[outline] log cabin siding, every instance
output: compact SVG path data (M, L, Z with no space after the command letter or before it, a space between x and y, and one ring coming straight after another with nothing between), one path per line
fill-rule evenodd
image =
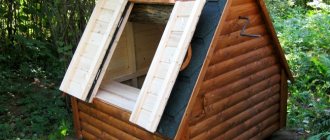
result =
M178 126L178 131L174 130L175 139L235 139L239 140L244 139L263 139L270 135L277 130L285 126L286 118L287 80L292 78L283 54L270 21L269 17L265 11L263 0L228 0L228 2L224 0L217 1L211 0L207 3L226 3L225 10L221 9L218 26L214 29L208 47L205 53L205 58L197 60L204 61L197 67L201 67L199 72L194 75L198 81L191 81L192 88L183 96L181 90L175 89L173 95L170 100L164 118L169 120L161 124L163 130L167 126L169 121L173 122L173 115ZM87 104L72 97L72 105L76 130L78 138L93 139L163 139L172 138L172 134L168 133L151 133L129 122L130 113L126 111L105 103L96 98L92 104ZM262 35L259 38L241 37L240 32L245 22L244 20L239 20L237 16L248 16L251 22L245 32L249 33ZM184 87L179 82L185 82L179 75L177 87ZM196 35L195 40L200 40L200 36ZM194 51L193 46L193 59L196 58ZM174 108L180 108L180 114ZM205 23L210 22L205 18ZM201 30L201 34L207 30ZM170 130L175 127L167 127ZM178 107L182 104L186 106ZM187 75L193 75L189 73Z
M283 99L285 94L281 94L283 89L283 75L286 75L282 71L283 67L279 61L279 57L275 48L275 45L272 39L272 35L267 27L257 0L249 0L245 1L239 0L233 0L230 5L228 14L223 21L224 26L215 38L214 44L216 43L212 57L206 68L206 71L201 83L195 103L188 121L188 134L190 139L248 139L253 138L257 139L264 138L280 128L280 119L283 111ZM246 16L250 17L250 24L246 30L247 33L258 34L262 36L258 38L245 37L239 36L245 21L238 20L238 16Z
M167 139L159 134L154 134L147 131L129 122L130 113L111 105L105 103L98 99L94 99L93 104L86 103L82 101L76 99L77 105L77 116L79 116L74 118L78 120L78 124L80 127L78 130L76 126L76 131L78 131L83 138L88 139L128 139L132 140L137 139L147 139L154 140Z

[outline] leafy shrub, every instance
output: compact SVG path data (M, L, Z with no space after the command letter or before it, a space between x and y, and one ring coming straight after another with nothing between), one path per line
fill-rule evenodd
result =
M281 44L284 47L289 64L295 78L295 82L291 84L289 90L290 94L288 104L288 126L295 128L303 128L307 133L314 134L329 134L330 130L330 100L329 96L330 90L330 9L307 9L297 6L298 5L287 6L287 1L274 1L268 1L268 6L271 11Z

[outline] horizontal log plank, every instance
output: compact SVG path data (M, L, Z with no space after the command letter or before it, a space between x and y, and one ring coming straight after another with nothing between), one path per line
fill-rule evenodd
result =
M238 93L239 94L235 94L230 97L224 99L220 101L205 107L206 115L206 116L210 116L207 114L214 114L211 112L218 112L222 110L225 110L233 106L237 105L237 103L241 103L245 101L251 97L255 94L274 94L279 92L280 90L280 89L279 85L275 85L265 90L253 89L249 90L253 92L248 92L247 91ZM243 94L246 94L242 96L244 97L238 97ZM261 83L264 84L266 83ZM271 83L274 84L276 83ZM256 92L253 91L258 91ZM227 103L229 104L226 104ZM208 113L209 112L211 113Z
M99 139L106 139L116 140L118 139L114 137L103 131L102 131L99 129L91 125L86 122L81 122L82 129L85 131L86 131L95 136Z
M241 31L246 23L246 20L241 19L237 18L229 21L226 21L225 26L226 27L222 30L221 35L224 35L239 31ZM249 23L248 27L254 27L263 24L265 24L261 15L258 13L256 14L249 15L247 16L250 20L250 25Z
M278 81L280 80L280 74L276 71L278 70L269 70L273 68L268 68L268 69L258 72L236 82L223 87L219 87L219 88L209 93L203 93L204 98L206 94L209 94L206 96L210 96L206 98L210 98L213 96L219 99L223 99L231 95L249 87L253 85L254 84L269 78L270 79L277 82ZM219 94L220 93L222 94Z
M252 14L256 14L260 12L260 10L256 2L247 2L249 3L245 3L238 5L231 6L230 10L229 8L229 13L227 17L226 18L227 21L230 20L237 18L240 16L247 16Z
M130 113L126 111L116 107L110 105L106 103L99 99L95 98L94 97L93 106L96 109L106 113L123 121L129 121Z
M231 71L208 80L204 81L202 85L201 92L210 92L216 89L216 88L224 86L232 83L252 74L269 67L277 63L277 58L273 56L269 56L260 60L246 65Z
M277 88L279 81L278 75L277 78L272 79L272 75L270 75L268 80L268 77L263 80L252 85L236 93L227 94L223 95L224 94L217 94L221 96L219 97L207 98L200 96L198 102L196 102L192 115L193 116L189 121L190 124L194 124L201 120L205 117L207 117L205 111L208 110L215 110L214 107L217 110L224 110L224 109L236 104L241 101L242 101L254 93L257 93L268 88L272 85L271 89L277 89ZM278 74L280 70L279 66L275 65L263 71L271 71L266 73L270 74L276 74ZM219 100L218 98L222 98L224 100ZM250 80L254 81L253 79ZM213 105L209 105L212 104L213 102ZM217 98L215 99L212 98Z
M272 76L279 73L280 71L280 69L278 65L274 65L274 66L268 68L261 72L264 73L268 73L266 74L271 76L269 77L263 77L266 79L259 82L253 83L251 81L250 86L237 92L229 92L227 93L226 87L222 89L221 88L217 91L219 92L206 93L204 97L204 105L207 106L216 102L218 102L230 96L232 96L230 97L241 95L238 97L242 98L246 96L243 95L246 94L251 93L252 94L259 91L270 87L276 84L279 84L280 81L279 81L278 77L274 78L272 78Z
M145 131L137 126L128 122L126 122L102 112L92 108L90 108L84 104L79 104L79 108L84 112L101 121L119 129L136 137L142 139L155 139L156 135L149 133L150 132Z
M264 139L269 136L276 131L280 129L280 125L278 122L274 124L269 127L261 132L257 135L249 139L252 140L257 140Z
M136 140L139 139L119 129L105 123L87 114L83 112L79 112L79 114L81 118L82 121L86 121L87 123L92 124L96 127L97 127L103 130L109 134L120 139L130 139L134 140L135 138Z
M236 111L232 109L225 110L231 115L228 115L223 112L218 113L218 114L211 117L194 126L190 126L191 132L190 130L191 134L193 140L207 139L211 139L215 137L220 133L222 133L221 131L221 127L217 127L220 125L225 121L229 119L234 116L232 114L236 115L236 114L229 111ZM276 94L275 95L257 104L253 104L252 102L246 102L250 104L250 107L248 104L248 109L240 113L240 114L244 114L241 116L247 116L254 115L257 113L254 111L259 111L259 112L268 108L268 107L273 105L279 102L279 96L280 95Z
M258 132L260 132L265 129L269 126L270 126L279 120L279 114L276 114L272 116L273 117L268 118L260 123L254 126L248 130L238 135L232 140L236 140L249 139L254 136L257 135Z
M270 117L275 116L274 118L278 118L278 113L276 116L276 114L279 110L279 104L276 104L258 114L255 114L251 116L246 116L236 117L232 119L231 120L232 123L228 123L227 125L223 125L222 128L226 128L227 129L233 127L232 129L228 130L224 133L216 138L217 139L232 139L238 135L242 133L250 128L267 119L268 118L272 118ZM246 119L249 117L251 117L250 119ZM247 121L244 121L245 120Z
M222 116L231 116L236 115L234 114L240 111L238 110L241 110L247 106L244 106L248 103L244 103L252 99L256 102L260 101L260 99L268 94L273 94L277 93L277 92L266 90L259 93L256 95L252 96L244 101L237 104L235 104L232 106L226 106L228 105L220 106L224 104L223 103L219 103L205 107L205 112L203 118L199 120L197 120L190 125L195 126L197 132L199 127L197 126L200 126L207 120L213 117L213 119L215 119L214 117L215 117L217 113L221 112ZM269 81L272 80L279 81L278 77L273 79L266 80L271 82L272 83L276 83L273 81ZM211 124L204 124L204 126L213 125ZM213 122L209 121L207 121L211 123ZM227 114L227 115L224 114L228 113ZM193 128L192 131L194 131ZM217 120L213 120L215 121ZM201 131L200 129L199 131ZM278 92L278 89L277 90ZM264 96L261 96L262 95ZM257 98L258 97L260 98Z
M251 63L266 57L272 54L273 52L273 50L271 46L266 46L264 47L251 52L244 54L241 55L228 60L224 61L220 63L215 64L208 67L207 72L204 79L207 80L218 75L220 75L240 67L247 64Z
M84 139L92 140L97 139L97 137L88 132L84 130L82 130L82 135Z
M215 38L222 41L219 41L218 43L217 48L224 48L232 46L247 41L254 39L256 38L242 36L240 35L241 31L237 31L232 33L224 35L222 35ZM248 27L246 30L246 33L255 34L259 35L264 36L267 34L266 26L263 24L252 27Z
M233 0L231 6L236 6L248 3L252 3L257 1L254 0Z
M222 61L224 61L238 56L249 52L265 46L270 45L271 41L269 37L270 36L261 36L263 37L253 39L248 41L243 42L226 48L219 49L215 51L210 64L213 65Z

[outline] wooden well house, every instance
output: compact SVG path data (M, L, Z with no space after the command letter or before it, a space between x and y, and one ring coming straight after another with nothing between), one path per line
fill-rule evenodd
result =
M98 0L60 88L64 92L71 95L75 129L77 137L87 139L119 139L123 140L140 139L243 139L263 139L286 125L287 80L293 80L283 52L278 40L263 0L183 0L179 1L169 0Z

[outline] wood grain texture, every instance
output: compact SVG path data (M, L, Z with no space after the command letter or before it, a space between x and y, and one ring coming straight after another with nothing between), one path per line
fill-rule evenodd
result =
M268 118L272 118L273 117L278 118L278 114L275 113L277 113L279 108L279 104L276 104L263 111L258 114L252 115L254 116L248 116L252 118L250 118L247 120L248 117L247 116L243 116L242 118L236 117L237 119L236 121L234 117L232 120L232 123L226 124L229 126L225 129L231 128L224 133L217 137L215 138L218 139L232 139L248 130L251 127L258 125L258 123L260 123ZM233 123L237 125L232 125ZM249 138L244 138L247 139Z
M165 108L166 104L168 100L172 89L174 85L182 63L195 30L202 10L205 4L205 0L201 0L197 1L177 1L175 5L171 14L169 22L166 27L162 38L157 49L156 53L154 57L140 93L131 115L130 121L142 127L151 132L155 132Z
M103 131L91 125L86 122L81 122L82 128L85 131L93 135L99 139L117 140L118 140L118 139Z
M86 100L95 78L98 73L98 71L104 58L109 45L111 41L115 36L114 35L117 29L116 29L120 21L121 16L127 4L127 0L100 0L96 5L82 37L79 43L75 53L59 89L65 92L82 100ZM115 40L109 56L111 58L114 49L117 41ZM95 84L97 90L99 84ZM101 80L104 75L100 74ZM121 34L122 29L117 33ZM131 12L129 10L128 14ZM92 91L93 93L96 91Z
M147 4L136 4L133 9L129 19L130 22L140 23L153 24L157 24L166 25L173 9L173 5L165 5L153 4L155 5Z
M211 79L207 80L205 80L202 86L203 86L201 92L211 92L218 88L239 80L245 77L253 74L261 70L276 64L276 57L272 56L271 56L259 60L255 62L248 64L245 65L237 69L235 69L222 75L216 76Z
M78 107L80 111L80 118L81 116L80 124L85 126L81 129L99 139L107 139L112 137L116 139L146 139L155 140L166 139L157 133L151 133L129 122L129 116L130 114L123 110L111 105L104 103L100 99L95 98L93 103L89 104L82 102L83 101L78 102Z
M190 138L189 133L189 122L192 117L191 115L193 110L194 110L194 106L196 102L200 97L199 92L201 86L203 82L204 77L206 73L206 71L212 59L213 54L215 49L218 45L217 45L219 41L216 36L220 36L221 32L223 29L225 25L224 22L225 22L225 18L229 13L229 9L232 1L230 0L226 2L226 4L218 25L216 29L215 34L211 42L211 44L210 48L207 53L206 58L204 61L200 74L196 82L196 86L195 86L191 96L190 101L189 101L185 112L181 122L176 136L175 135L175 140L188 139Z
M281 103L281 76L282 64L274 43L272 34L269 31L261 9L257 0L232 0L227 12L231 14L225 17L224 30L214 39L218 42L212 53L212 57L204 70L206 74L202 75L203 79L195 89L199 89L195 96L194 103L190 113L185 116L189 121L188 125L189 133L185 138L200 139L233 139L236 137L242 139L250 139L251 135L262 134L262 136L268 136L272 130L279 129L271 126L275 123L279 123ZM249 16L251 24L247 28L247 33L260 34L261 38L252 38L240 36L242 21L238 20L238 16ZM250 108L256 104L257 108L252 107L257 112L253 112Z
M234 57L230 59L214 65L212 65L208 68L207 73L205 77L205 80L211 79L211 78L225 73L238 68L247 64L249 64L256 61L271 55L273 52L273 50L271 46L267 46L253 51L251 52L246 53L236 57Z
M258 5L261 10L262 16L263 16L268 29L271 35L276 48L276 50L280 59L280 61L282 65L285 70L286 73L289 80L294 81L294 79L289 67L288 63L285 57L285 54L278 39L275 29L269 14L266 6L264 0L256 0L258 1Z
M270 40L268 36L263 36L263 37L239 43L240 44L235 45L225 48L221 49L220 46L216 49L219 49L214 52L214 57L211 62L211 65L213 65L216 63L230 59L238 56L249 52L260 48L265 46L270 45Z
M272 134L277 130L280 128L280 124L277 122L273 124L264 130L259 133L255 136L249 139L252 140L257 140L264 139L271 135Z
M79 115L78 102L76 98L71 96L70 98L71 100L71 105L73 117L74 127L75 133L77 138L80 138L78 139L82 138L82 134L81 130L80 121Z
M136 3L151 4L174 4L175 2L175 0L127 0L130 2Z
M286 126L287 118L287 108L288 92L288 84L287 80L288 80L286 73L284 70L282 70L281 75L281 90L280 94L281 98L280 105L280 127L283 128Z
M237 140L248 139L253 138L251 137L255 136L263 130L267 128L269 126L270 126L278 121L279 117L279 114L276 114L272 116L263 121L249 129L242 133L236 136L233 140Z
M84 139L90 140L94 140L98 138L97 137L90 133L84 130L82 130L82 134Z
M198 139L196 140L203 139L210 139L214 138L220 134L225 132L227 127L225 126L227 121L231 119L236 119L235 117L253 116L254 115L277 103L278 103L279 99L279 95L277 94L272 97L268 98L268 99L261 102L256 105L254 103L256 102L246 102L256 106L249 106L250 108L243 111L238 114L240 115L236 115L228 111L229 114L233 114L235 115L224 115L221 113L205 121L205 124L208 123L209 125L203 125L198 128L206 128L205 130L201 131L199 129L193 129L192 127L191 134L196 137L191 138L194 139ZM236 126L235 121L233 121L231 125ZM195 130L199 130L198 132L194 131ZM214 123L209 123L212 122ZM196 127L198 126L193 126Z

